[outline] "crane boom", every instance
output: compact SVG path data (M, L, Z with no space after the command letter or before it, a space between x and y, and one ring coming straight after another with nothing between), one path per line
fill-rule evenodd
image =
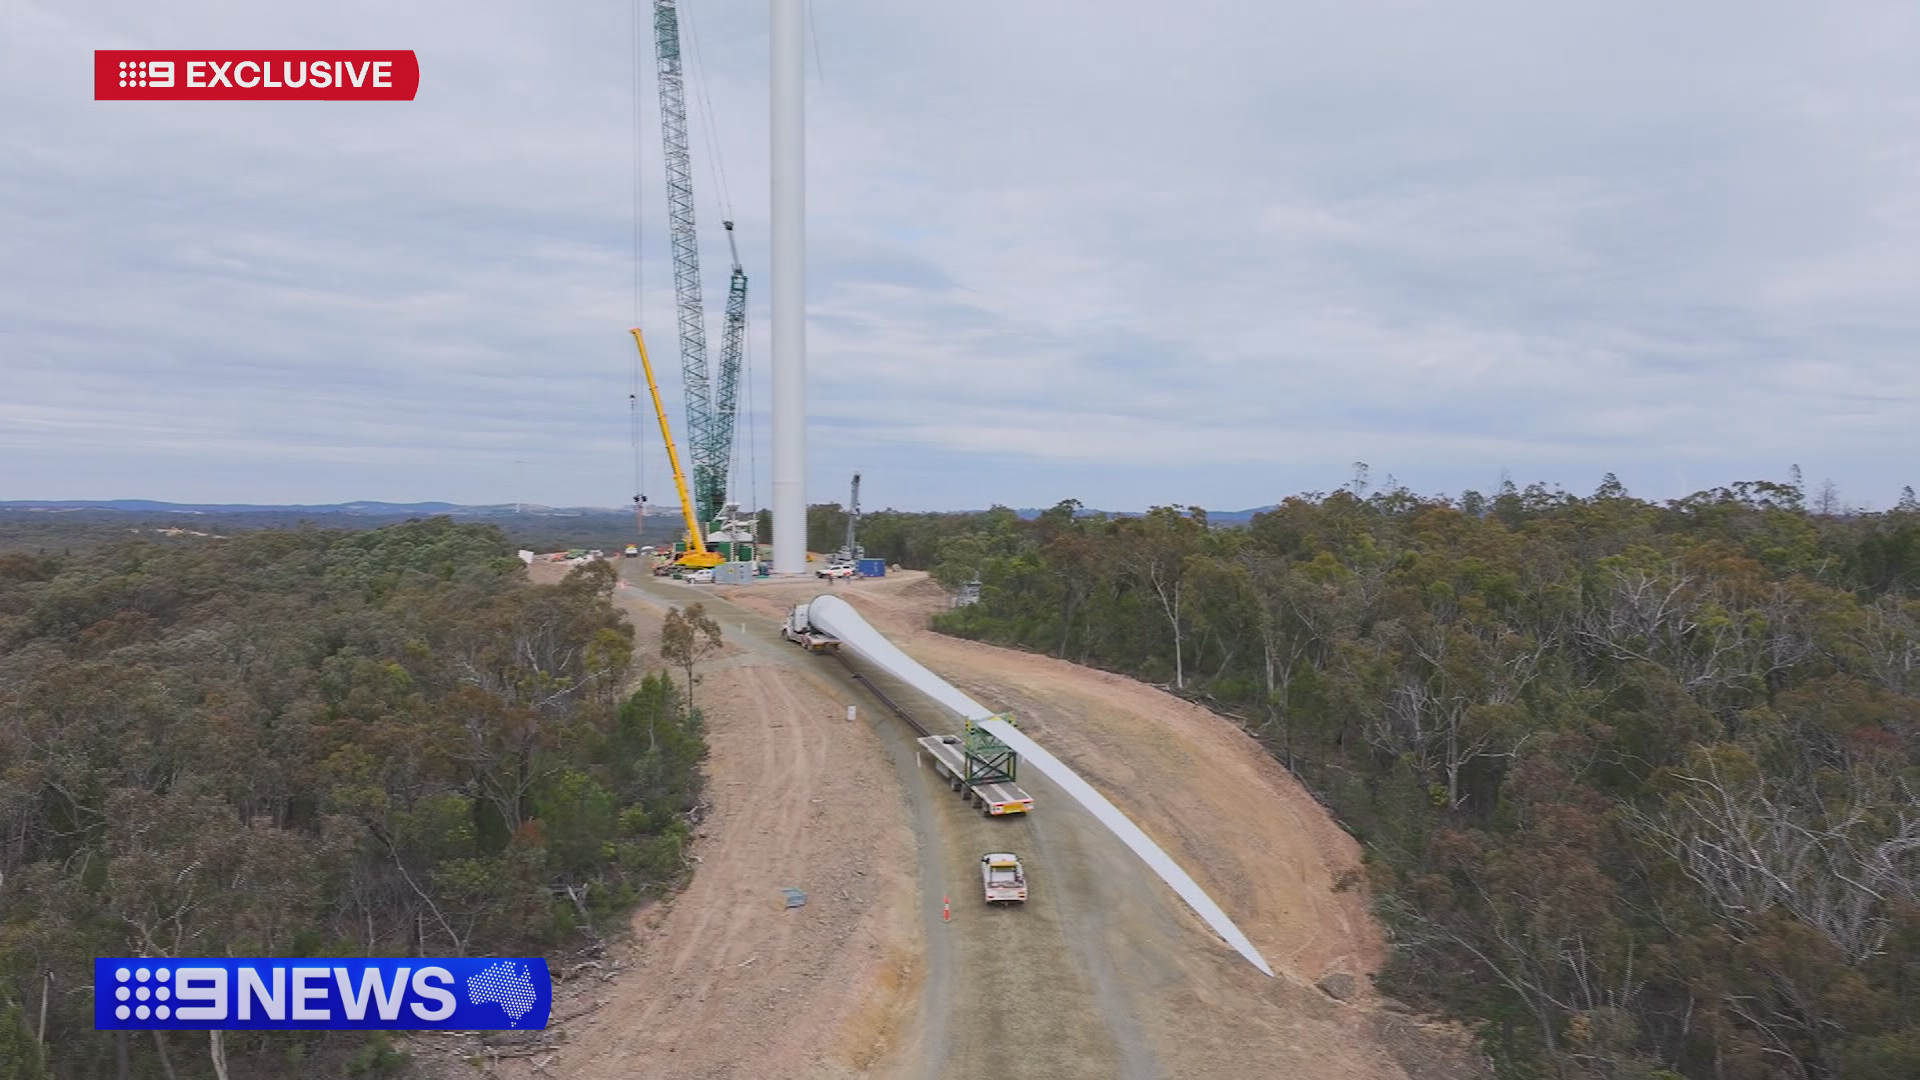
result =
M845 557L849 560L856 560L860 554L856 546L856 529L860 512L859 503L859 493L861 477L860 473L855 473L852 478L850 500L847 517L847 533L845 549Z
M688 139L683 63L676 0L653 0L662 133L682 375L688 420L688 443L694 480L696 521L703 527L720 510L717 502L707 506L705 499L710 483L704 478L712 470L707 457L715 440L715 419L711 396Z
M722 560L706 548L671 434L648 358L641 331L637 327L630 330L639 352L640 359L661 429L668 459L688 530L687 551L679 561L683 565L699 567L718 565Z
M740 262L732 221L724 221L732 262L729 290L725 310L714 407L715 416L714 443L707 458L710 468L704 476L696 472L696 495L717 508L726 501L728 473L731 465L736 415L736 402L746 327L747 305L747 278ZM704 482L706 491L699 490Z

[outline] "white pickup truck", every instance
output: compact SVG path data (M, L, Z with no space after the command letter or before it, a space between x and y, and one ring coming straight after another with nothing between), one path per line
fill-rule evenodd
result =
M823 579L852 578L856 572L855 565L842 563L829 565L822 569L816 571L816 576Z
M988 903L1017 903L1026 901L1028 889L1022 866L1017 856L1012 853L999 852L982 855L981 860L985 898Z

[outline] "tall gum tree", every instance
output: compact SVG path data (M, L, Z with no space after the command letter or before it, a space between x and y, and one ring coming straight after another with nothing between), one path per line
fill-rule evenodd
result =
M1144 517L1128 523L1131 536L1122 561L1125 570L1153 599L1166 621L1173 645L1176 689L1186 689L1184 600L1188 559L1201 551L1207 528L1205 513L1200 507L1189 507L1186 515L1172 507L1152 507Z

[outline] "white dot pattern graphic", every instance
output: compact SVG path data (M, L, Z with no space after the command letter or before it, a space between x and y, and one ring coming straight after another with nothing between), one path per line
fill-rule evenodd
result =
M539 999L527 970L507 960L487 967L467 981L467 993L470 1004L497 1003L514 1024L531 1010Z
M152 1000L164 1002L171 997L170 988L164 984L170 979L171 971L165 968L150 970L144 967L133 970L122 967L115 970L114 977L119 984L114 991L114 997L120 1002L136 1001L145 1002ZM120 1004L114 1010L114 1015L120 1020L157 1018L164 1021L172 1016L172 1007L162 1004L157 1006ZM150 980L157 984L153 986L141 985L130 987L126 983L146 983Z

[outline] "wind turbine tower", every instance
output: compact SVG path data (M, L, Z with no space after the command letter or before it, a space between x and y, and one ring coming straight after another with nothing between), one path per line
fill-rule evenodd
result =
M778 575L806 574L805 397L804 0L770 0L771 240L772 451L773 572Z

